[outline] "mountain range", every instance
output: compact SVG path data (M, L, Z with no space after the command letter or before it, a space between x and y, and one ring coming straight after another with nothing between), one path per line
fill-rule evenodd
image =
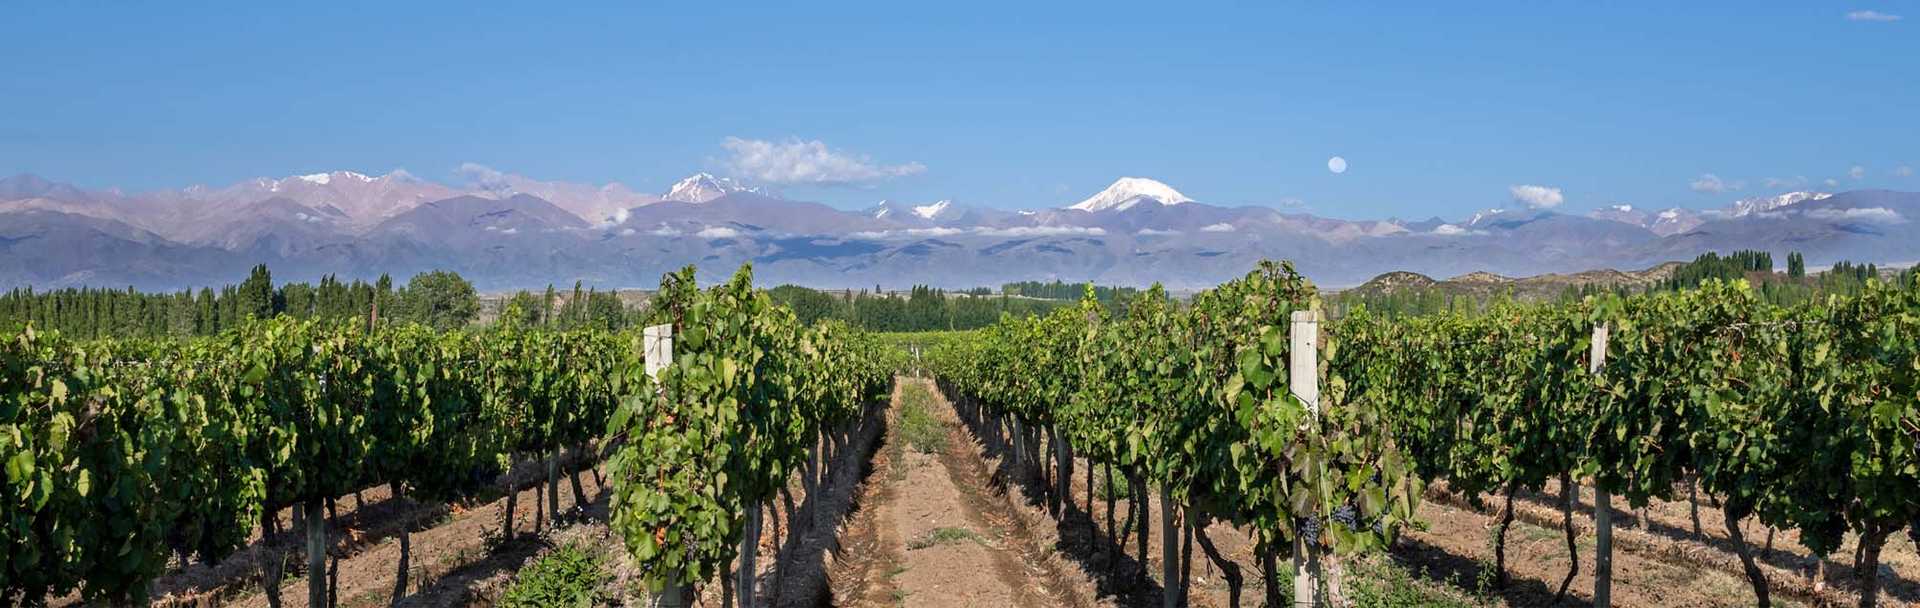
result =
M1193 200L1164 182L1129 176L1079 202L1046 209L1012 211L945 200L923 203L885 201L858 211L787 199L776 191L700 172L655 196L622 186L545 181L485 170L460 187L440 184L397 171L379 176L343 171L144 193L86 189L26 174L0 180L0 287L100 286L168 289L235 282L255 263L266 263L280 279L404 277L434 269L456 270L486 291L582 282L606 288L649 287L665 272L691 263L714 280L751 261L761 284L795 283L823 288L918 284L964 287L1033 279L1200 288L1240 275L1262 258L1289 259L1323 286L1351 286L1390 270L1449 276L1480 272L1517 276L1608 268L1645 268L1714 250L1800 251L1813 266L1846 260L1899 264L1920 259L1920 193L1887 191L1799 192L1735 201L1722 208L1641 210L1624 204L1580 215L1533 208L1489 209L1465 218L1351 220L1256 206L1217 206Z

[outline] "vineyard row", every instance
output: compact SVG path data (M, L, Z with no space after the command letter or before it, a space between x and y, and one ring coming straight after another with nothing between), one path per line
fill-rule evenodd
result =
M443 333L415 325L316 322L284 318L256 321L208 338L152 341L72 341L28 328L0 343L0 459L7 469L0 500L0 605L35 604L76 591L86 600L141 602L172 562L225 560L263 529L269 543L289 542L273 514L291 506L304 516L308 573L325 571L327 500L383 483L398 497L431 502L467 501L485 492L518 457L548 458L547 495L557 504L559 451L586 446L607 458L613 529L623 537L646 581L662 591L717 574L735 558L753 510L804 466L809 484L846 432L888 390L895 351L840 323L803 326L752 286L750 268L711 290L697 289L690 269L665 276L647 324L673 341L674 358L648 360L643 332L545 331L505 322L485 330ZM263 560L262 585L271 603L278 605L279 560ZM328 606L324 576L309 576L309 605Z
M1858 540L1860 604L1875 605L1880 547L1900 529L1920 537L1920 281L1897 286L1872 281L1858 294L1785 307L1766 304L1744 283L1711 281L1686 292L1594 297L1566 305L1503 304L1481 314L1390 318L1357 309L1335 321L1322 321L1317 291L1288 264L1266 262L1245 277L1178 303L1158 288L1135 296L1111 313L1091 300L1044 317L1008 318L976 335L952 340L934 352L930 362L948 394L1005 419L1029 468L1051 453L1057 470L1069 470L1075 454L1122 471L1136 489L1149 483L1201 530L1216 520L1252 529L1271 578L1275 553L1294 557L1297 605L1339 602L1341 560L1385 548L1410 525L1425 485L1438 480L1469 496L1512 495L1585 479L1598 493L1594 602L1610 602L1610 494L1639 507L1691 484L1721 500L1728 523L1754 516L1770 527L1796 530L1810 550L1824 557L1851 534ZM1769 603L1768 584L1735 525L1729 531L1760 604ZM1505 523L1496 535L1496 559L1504 560ZM1280 591L1268 584L1269 605L1278 605ZM1057 486L1049 500L1069 496Z

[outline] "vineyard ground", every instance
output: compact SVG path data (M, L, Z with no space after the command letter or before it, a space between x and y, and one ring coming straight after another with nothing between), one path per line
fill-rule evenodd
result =
M1703 495L1698 502L1699 534L1694 531L1692 504L1686 500L1652 502L1644 512L1630 509L1626 501L1615 496L1616 542L1632 553L1656 556L1660 562L1676 567L1698 568L1735 576L1737 603L1750 605L1753 597L1726 531L1723 514ZM1742 534L1753 546L1756 561L1767 575L1774 596L1819 605L1851 605L1858 600L1853 586L1855 538L1850 538L1826 561L1826 583L1817 590L1814 579L1817 562L1792 530L1773 532L1772 551L1765 551L1769 530L1751 518L1742 522ZM1903 533L1890 537L1881 556L1881 600L1885 606L1920 605L1920 551ZM1527 520L1531 525L1549 527L1559 535L1558 483L1551 483L1540 493L1522 492L1516 501L1517 521ZM1581 485L1580 499L1575 511L1575 526L1582 530L1583 566L1590 566L1592 489ZM1466 501L1444 491L1444 486L1429 494L1433 502L1468 509ZM1497 496L1482 496L1488 508L1479 514L1490 517L1496 514ZM1687 496L1686 487L1675 490L1676 496ZM1564 562L1564 540L1558 557Z
M974 606L1086 606L1045 546L1039 545L1004 493L993 492L987 467L951 409L939 403L929 382L903 377L897 386L892 418L896 421L876 459L877 474L869 487L873 508L863 513L851 529L847 545L869 552L862 572L851 578L864 584L840 590L838 605L859 607L924 606L940 608ZM910 448L901 432L905 408L925 408L944 440L931 442L932 453Z
M606 500L598 469L581 475L582 489L589 498L584 511L578 511L567 481L562 480L559 495L562 518L590 522L566 526L560 532L537 536L535 503L546 499L541 465L537 462L519 467L514 525L518 538L509 544L500 540L506 503L504 495L486 503L450 510L442 506L411 510L401 507L385 508L386 518L362 522L348 521L344 533L335 532L335 550L344 553L338 564L339 606L384 606L390 603L399 560L397 530L408 516L419 516L427 526L412 532L408 597L401 603L407 606L464 606L496 590L534 556L555 544L553 538L605 534ZM257 579L249 578L224 605L251 608L268 606ZM280 591L284 607L299 608L307 605L305 573L283 579ZM391 503L384 487L364 493L370 506Z

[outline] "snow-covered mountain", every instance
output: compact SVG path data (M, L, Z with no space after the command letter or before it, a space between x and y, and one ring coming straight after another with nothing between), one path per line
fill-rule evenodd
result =
M943 199L938 201L922 205L899 204L888 200L883 200L868 211L877 219L887 219L902 220L910 217L926 221L936 221L953 217L962 211L953 205L951 200Z
M1742 217L1752 214L1773 212L1780 209L1808 201L1817 201L1833 196L1827 192L1791 192L1769 197L1757 197L1737 200L1728 207L1727 212L1734 217Z
M1643 226L1657 235L1666 236L1680 234L1693 230L1713 217L1717 216L1717 212L1704 212L1677 207L1673 207L1657 213Z
M175 198L179 219L192 219L183 226L161 226L164 233L201 223L203 218L194 218L201 211L226 214L270 198L282 198L307 207L336 209L350 226L367 227L426 202L457 196L461 191L436 183L418 179L406 172L397 170L380 176L372 176L354 171L339 170L279 178L255 178L222 188L194 186L175 193L157 193L155 198Z
M1641 227L1663 237L1686 233L1710 221L1729 218L1768 217L1794 206L1831 197L1830 193L1797 191L1771 196L1753 197L1734 201L1723 208L1702 210L1674 207L1649 214L1628 205L1616 205L1589 213L1592 218L1619 222Z
M1639 226L1647 225L1649 217L1647 212L1630 204L1614 204L1594 211L1588 214L1592 218L1619 222Z
M1098 194L1066 208L1083 211L1094 212L1129 209L1143 202L1151 202L1166 206L1192 202L1190 198L1164 183L1150 179L1135 177L1122 177Z
M716 177L708 173L700 172L676 182L661 198L663 200L690 203L705 203L735 192L745 192L765 195L770 193L759 187L750 187L733 179L724 177Z
M944 199L925 205L915 206L911 208L911 213L916 216L928 220L936 220L951 209L951 201Z
M646 287L667 271L692 263L708 278L749 262L767 284L790 282L822 287L923 284L963 287L1028 279L1202 287L1236 276L1262 258L1289 259L1324 286L1353 285L1392 269L1447 276L1483 271L1512 276L1611 267L1645 267L1710 251L1745 249L1804 252L1811 266L1844 260L1894 262L1920 259L1920 194L1896 192L1799 193L1739 201L1719 209L1654 211L1623 205L1580 215L1530 208L1490 209L1465 217L1411 221L1329 218L1259 206L1220 206L1192 200L1160 181L1126 177L1078 205L1026 211L1003 210L946 200L922 203L885 202L859 211L788 199L709 174L690 176L660 197L632 193L623 186L543 182L490 171L464 187L435 184L400 172L377 176L341 171L250 180L224 187L137 194L83 189L31 176L0 179L0 287L98 285L174 288L231 282L254 263L267 263L278 277L308 281L325 274L365 278L442 269L459 271L484 290L536 287L575 280L606 287Z

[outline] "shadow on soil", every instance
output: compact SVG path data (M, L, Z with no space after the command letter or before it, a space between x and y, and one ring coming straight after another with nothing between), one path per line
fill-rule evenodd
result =
M1161 585L1147 574L1147 567L1137 557L1127 554L1125 544L1138 541L1129 534L1110 539L1100 532L1098 525L1084 505L1076 504L1072 497L1062 497L1055 525L1057 539L1052 548L1094 579L1099 597L1112 597L1122 606L1159 606L1164 591ZM1006 418L993 415L969 400L956 398L952 392L940 386L939 391L952 405L963 425L979 442L983 458L994 459L989 481L992 492L1010 495L1026 507L1046 509L1053 491L1040 472L1032 469L1021 471L1014 462L1013 428ZM1125 501L1129 504L1125 522L1140 524L1135 518L1146 518L1148 513L1134 511L1133 501ZM1040 462L1044 459L1038 450L1028 450L1027 462Z

